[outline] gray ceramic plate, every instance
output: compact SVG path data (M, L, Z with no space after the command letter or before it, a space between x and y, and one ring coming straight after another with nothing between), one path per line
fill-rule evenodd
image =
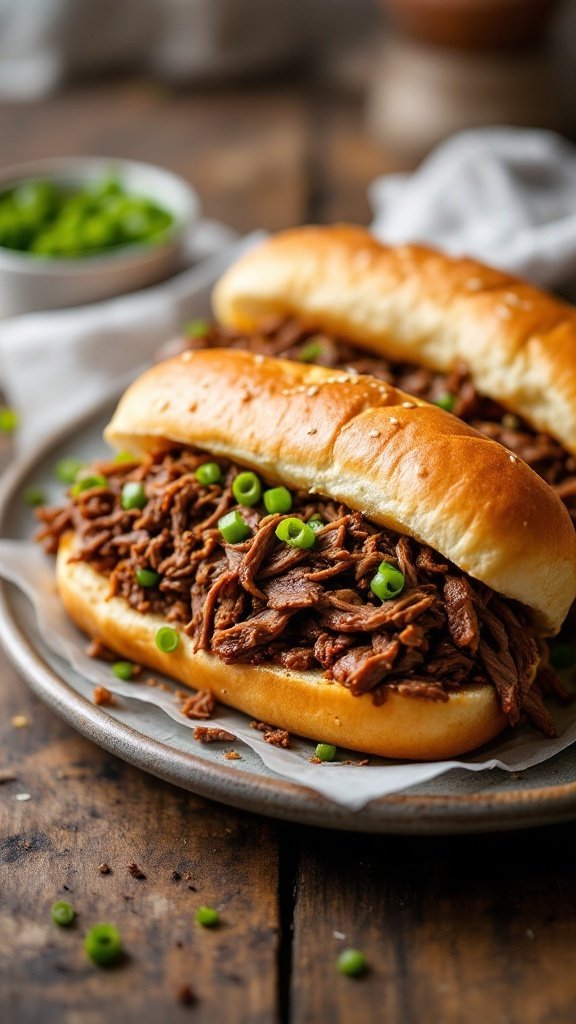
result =
M121 710L98 708L91 703L91 686L47 648L40 637L30 605L11 585L0 585L0 640L11 660L37 694L62 717L92 741L138 767L193 792L247 810L289 820L326 827L359 831L418 834L502 830L576 819L576 758L570 749L542 765L516 775L498 771L474 773L456 770L438 779L373 802L359 812L352 812L268 770L251 750L242 747L242 761L222 763L221 753L191 742L190 731L164 716L160 710L134 701L125 701ZM62 494L53 481L53 465L64 455L75 454L88 460L104 453L101 431L112 409L110 401L31 453L26 459L13 466L5 478L0 505L0 536L18 538L29 537L33 531L33 514L25 509L21 495L28 486L38 486L55 499Z

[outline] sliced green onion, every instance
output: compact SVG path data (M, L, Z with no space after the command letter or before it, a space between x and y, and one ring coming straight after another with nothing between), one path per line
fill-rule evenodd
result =
M315 756L322 761L327 762L335 761L337 750L336 746L324 743L318 743L315 749Z
M277 527L275 533L277 538L283 542L293 547L305 549L310 548L314 545L316 537L314 529L298 518L293 517L283 520Z
M194 319L186 324L184 328L184 333L187 338L201 338L210 332L210 322L204 319Z
M81 470L85 467L85 463L80 459L73 457L66 457L57 462L55 468L55 476L59 482L69 485L75 482L76 478Z
M34 487L30 487L25 490L23 497L26 504L30 507L37 507L43 505L45 502L45 497L44 493L40 488Z
M180 638L178 633L173 627L167 626L163 626L158 629L155 636L155 642L158 649L164 653L172 653L176 651L180 642Z
M290 511L292 507L292 497L290 492L286 487L281 486L264 491L263 500L266 510L270 513L277 513L284 514Z
M307 525L317 534L323 528L325 524L320 514L316 513L307 521Z
M157 585L161 578L159 574L151 570L143 568L138 568L135 572L135 577L138 584L144 588L151 588Z
M70 489L70 494L72 497L76 497L81 493L87 490L97 487L108 487L108 480L105 476L98 474L87 474L87 475L77 480Z
M403 590L405 583L405 579L403 573L389 563L384 561L380 565L376 574L371 581L370 588L375 595L383 601L397 596Z
M313 362L323 354L323 346L320 340L315 339L311 339L301 347L297 357L299 361L307 363L309 362Z
M195 918L196 922L204 927L208 927L209 928L217 926L220 922L220 916L218 911L214 908L206 906L200 906L195 913Z
M137 456L127 451L121 451L115 455L113 461L120 464L125 463L136 462L140 461Z
M350 977L357 977L366 972L367 966L366 956L360 951L353 949L345 949L338 957L337 962L338 970L343 974Z
M560 642L556 644L551 645L550 654L550 663L556 669L561 671L573 667L576 661L576 650L573 644Z
M131 681L134 675L134 666L132 663L124 661L115 662L112 667L113 674L118 678L125 681Z
M219 465L214 462L207 462L198 467L195 473L196 479L203 485L209 485L217 483L222 479L222 471Z
M87 954L93 962L100 966L107 966L118 959L122 951L122 943L120 934L116 927L105 922L94 926L89 930L85 938L84 947Z
M439 396L434 402L435 405L446 411L451 412L455 405L456 401L456 397L449 393L444 393Z
M218 528L225 541L231 544L235 544L244 540L251 533L250 528L243 518L238 510L234 510L221 517L218 521Z
M262 487L259 479L257 475L250 471L238 474L232 485L233 494L237 502L242 505L250 507L254 506L260 499L262 494Z
M147 499L143 483L134 481L130 481L123 485L121 495L121 505L124 510L143 509L147 502Z
M72 924L76 916L74 908L70 904L65 901L57 901L52 904L51 911L51 916L54 923L62 927L67 927Z
M14 432L19 425L20 419L19 415L16 410L6 406L2 406L0 409L0 433L10 434Z

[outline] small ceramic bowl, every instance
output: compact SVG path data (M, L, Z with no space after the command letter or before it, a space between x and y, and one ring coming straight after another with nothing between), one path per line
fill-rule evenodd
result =
M170 172L154 165L114 158L68 157L30 162L0 170L0 192L32 180L48 180L73 188L101 180L112 173L120 179L127 192L152 199L172 214L174 221L163 242L157 244L143 243L121 247L106 253L74 259L58 258L42 258L0 246L0 319L37 310L46 310L94 302L150 285L167 277L182 266L186 236L199 217L200 207L196 192L187 182Z

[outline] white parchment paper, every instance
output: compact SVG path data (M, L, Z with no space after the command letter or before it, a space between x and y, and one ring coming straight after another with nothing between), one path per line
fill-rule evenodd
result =
M32 602L44 642L51 651L67 661L82 678L104 686L118 696L155 705L181 726L193 730L198 724L227 729L259 755L269 770L316 791L327 798L352 810L357 810L372 800L430 780L455 768L478 772L494 768L517 772L544 762L576 741L576 707L563 708L554 713L559 735L554 741L546 739L528 727L519 729L474 755L456 760L428 763L401 763L372 758L369 765L334 763L316 765L309 761L314 752L314 743L295 738L292 749L286 750L271 746L265 742L262 734L250 727L250 719L239 712L220 706L213 718L206 722L191 721L182 715L173 693L147 686L145 681L124 682L114 678L109 664L89 658L86 654L86 639L69 620L56 595L52 563L34 543L3 539L0 543L0 576L16 585ZM149 735L164 743L163 736L152 728ZM361 756L343 753L343 759L362 760ZM190 732L190 747L197 743ZM235 770L235 763L230 761L230 771Z

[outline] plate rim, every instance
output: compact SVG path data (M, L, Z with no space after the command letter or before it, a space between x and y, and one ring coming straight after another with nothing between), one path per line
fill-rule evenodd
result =
M49 665L22 630L12 608L7 583L0 580L0 641L10 661L38 697L85 737L134 766L193 793L252 812L309 825L343 830L403 834L437 834L505 830L576 819L576 780L538 788L469 794L439 794L397 793L374 799L355 812L304 786L275 775L254 775L244 769L208 762L191 752L179 751L118 720L83 696ZM52 432L14 460L0 482L0 535L4 536L5 519L11 503L25 479L47 453L103 415L108 407L119 397L120 391L116 386L86 410Z

